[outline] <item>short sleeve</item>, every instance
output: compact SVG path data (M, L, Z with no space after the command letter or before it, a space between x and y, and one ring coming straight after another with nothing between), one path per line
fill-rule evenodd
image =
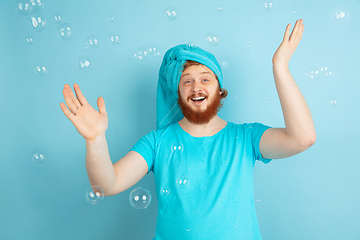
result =
M261 154L260 149L259 147L261 138L264 132L271 127L265 125L260 123L259 123L256 122L251 125L250 124L251 131L252 143L254 151L255 159L261 161L266 164L270 162L272 159L263 158Z
M147 162L148 168L148 173L153 170L154 161L155 157L155 145L156 133L155 131L151 131L151 132L139 139L131 149L130 151L134 151L139 153L145 160Z

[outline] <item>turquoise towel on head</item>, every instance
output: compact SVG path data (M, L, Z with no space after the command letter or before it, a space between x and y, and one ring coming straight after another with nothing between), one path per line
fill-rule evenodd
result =
M180 121L183 117L180 107L177 103L178 97L177 91L181 75L183 71L183 64L188 60L196 61L204 65L213 71L213 73L217 75L221 89L222 87L222 80L223 78L221 68L214 55L196 46L185 44L181 44L170 49L165 53L161 67L160 67L158 84L157 88L156 109L156 113L157 117L156 126L157 129L163 128L173 123Z

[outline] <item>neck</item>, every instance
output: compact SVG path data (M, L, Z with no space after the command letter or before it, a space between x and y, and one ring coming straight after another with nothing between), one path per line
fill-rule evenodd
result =
M197 137L212 136L218 132L226 126L227 122L216 115L215 117L211 119L208 123L204 124L197 125L190 122L184 117L183 119L178 122L182 129L191 135L195 137Z

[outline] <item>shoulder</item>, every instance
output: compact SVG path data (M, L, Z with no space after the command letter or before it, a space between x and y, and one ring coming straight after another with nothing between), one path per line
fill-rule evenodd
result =
M157 139L162 137L162 136L174 133L176 131L176 127L175 124L177 123L173 123L163 128L156 129L151 131L143 137L152 138L153 138Z
M259 133L261 133L271 127L265 125L261 123L256 122L250 123L238 123L228 122L227 129L231 132L237 132L237 134L244 134L255 135Z

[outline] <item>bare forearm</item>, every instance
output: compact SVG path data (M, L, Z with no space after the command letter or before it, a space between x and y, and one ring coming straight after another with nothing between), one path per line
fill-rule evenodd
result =
M89 179L91 186L96 185L102 187L106 195L113 186L116 180L115 173L109 154L105 133L100 135L92 141L86 141L86 167Z
M310 110L301 92L293 78L288 68L288 66L284 65L279 65L273 64L273 71L275 82L281 105L282 109L287 133L289 137L297 141L302 144L306 144L315 142L316 134L313 121Z

